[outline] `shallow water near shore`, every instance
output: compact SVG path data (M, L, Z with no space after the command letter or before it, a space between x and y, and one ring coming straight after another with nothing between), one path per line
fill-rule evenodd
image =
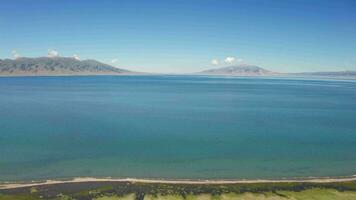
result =
M159 178L184 179L273 179L303 177L347 176L356 174L356 81L279 79L265 78L239 78L192 76L84 76L82 77L0 77L0 181L51 179L83 176L100 177L110 176L116 177Z

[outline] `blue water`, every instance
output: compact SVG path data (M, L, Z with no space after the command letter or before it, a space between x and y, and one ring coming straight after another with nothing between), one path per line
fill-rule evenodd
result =
M98 76L96 77L16 77L0 78L0 181L65 178L81 176L114 177L165 178L250 179L265 178L269 179L320 176L347 176L356 174L356 81L320 80L300 80L253 78L230 78L182 76Z

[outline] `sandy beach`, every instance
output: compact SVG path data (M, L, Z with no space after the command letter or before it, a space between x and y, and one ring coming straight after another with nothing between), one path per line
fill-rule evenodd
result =
M29 187L48 185L60 184L69 183L79 183L102 182L121 182L144 183L153 183L176 184L209 184L213 185L218 184L236 184L241 183L239 184L247 183L245 184L254 183L334 183L341 182L356 181L356 175L345 178L321 178L299 179L291 179L269 180L264 179L248 180L188 180L180 180L158 179L150 179L128 178L123 178L119 179L111 178L105 178L83 177L78 177L71 180L48 180L41 182L36 182L34 181L26 183L9 183L11 182L0 183L0 189L11 189Z

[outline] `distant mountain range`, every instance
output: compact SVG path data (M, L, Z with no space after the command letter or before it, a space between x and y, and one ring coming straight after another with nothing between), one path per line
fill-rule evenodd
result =
M197 74L212 75L226 75L245 76L262 76L277 75L278 73L270 71L264 69L254 65L250 65L242 64L243 65L231 66L211 69L200 72Z
M50 57L28 58L23 57L15 59L8 59L0 60L0 75L10 76L23 75L75 75L105 75L132 74L135 73L124 69L120 69L107 64L102 63L95 60L85 60L81 61L74 58L68 57Z
M8 59L0 60L0 76L27 76L46 75L50 76L63 75L117 75L138 74L142 74L144 73L134 72L128 70L117 68L107 64L105 64L95 60L80 60L69 57L48 57L30 58L23 57L15 59ZM254 65L242 64L239 65L217 68L202 71L194 74L199 75L214 75L237 76L278 76L311 77L309 76L318 77L327 77L350 78L356 78L356 71L319 72L291 73L282 73L270 71Z
M333 77L352 78L356 78L356 71L346 71L324 72L314 72L292 73L282 73L270 71L254 65L241 64L241 65L232 66L217 68L206 70L197 73L195 74L206 75L216 75L237 76L289 76L302 77L306 76L311 77L309 76L318 77Z
M291 75L308 76L322 76L339 77L356 77L356 71L336 71L332 72L309 72L299 73L289 74Z

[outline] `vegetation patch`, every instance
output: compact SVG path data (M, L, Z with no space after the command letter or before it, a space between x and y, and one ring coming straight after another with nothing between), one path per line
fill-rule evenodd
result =
M356 199L356 182L324 183L268 183L222 184L176 184L154 183L107 182L95 182L91 183L77 183L48 185L44 185L33 187L10 189L4 189L0 190L0 200L72 200L169 200L248 200L285 200L289 199L298 200L352 200Z

